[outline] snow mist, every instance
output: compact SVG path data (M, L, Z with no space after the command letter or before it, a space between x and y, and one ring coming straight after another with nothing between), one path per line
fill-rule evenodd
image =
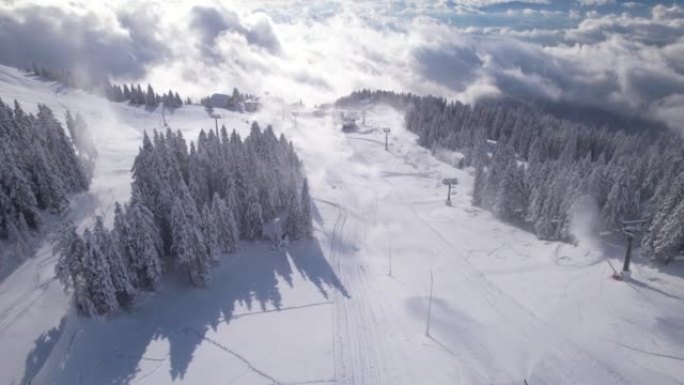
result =
M582 195L572 206L570 212L570 226L569 231L571 235L577 243L583 246L597 246L596 234L598 234L600 226L600 217L598 205L593 197L586 195Z

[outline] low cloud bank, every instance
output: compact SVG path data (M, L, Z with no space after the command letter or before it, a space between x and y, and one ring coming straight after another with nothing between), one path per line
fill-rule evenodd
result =
M257 94L267 92L291 100L326 101L359 88L375 88L436 94L466 102L495 97L572 106L597 107L623 116L657 120L676 129L684 129L684 9L680 5L593 1L559 3L542 1L491 1L424 2L418 1L372 5L335 1L311 5L306 2L222 3L128 2L111 4L87 2L7 2L0 5L0 63L22 67L31 63L89 73L107 73L120 80L149 81L162 88L174 88L195 96L238 87ZM466 25L467 18L480 21L478 25Z

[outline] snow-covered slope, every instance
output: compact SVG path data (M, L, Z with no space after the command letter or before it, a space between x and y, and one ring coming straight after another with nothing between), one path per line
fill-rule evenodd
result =
M52 272L54 259L47 244L0 284L0 383L65 384L109 384L113 383L290 384L522 384L525 377L530 384L676 384L684 375L684 280L676 265L662 271L636 262L633 282L618 282L609 278L622 250L618 247L546 243L521 230L495 220L490 214L469 206L472 176L440 161L415 144L415 137L403 129L401 113L388 108L373 109L360 133L343 134L332 117L318 118L302 110L296 123L283 119L282 105L272 102L255 116L222 112L225 125L245 133L251 119L270 124L293 140L305 166L314 199L315 239L277 251L264 244L242 244L239 253L224 256L208 289L191 289L168 278L159 294L143 299L135 311L106 319L76 317ZM73 199L73 214L84 226L95 212L110 217L113 201L127 198L130 178L129 171L143 131L161 127L160 114L105 101L98 97L30 79L12 69L0 66L0 98L6 101L16 98L30 111L38 101L55 109L58 116L67 108L80 111L91 127L100 154L91 191ZM200 107L183 107L166 120L192 140L201 128L212 128L214 123ZM451 208L444 205L446 190L440 181L446 177L459 177ZM429 336L426 329L431 277L434 283ZM384 151L383 127L391 127L390 150Z

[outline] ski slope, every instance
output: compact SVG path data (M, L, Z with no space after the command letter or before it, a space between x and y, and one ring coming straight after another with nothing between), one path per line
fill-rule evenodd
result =
M302 108L295 126L278 101L270 100L258 114L246 115L220 111L226 127L246 133L252 120L271 125L294 141L309 178L314 206L315 240L293 244L280 252L263 243L242 243L238 253L224 256L207 289L192 289L172 277L164 281L161 291L140 300L134 312L105 319L77 317L53 275L54 257L49 248L49 233L35 254L0 282L0 383L5 384L347 384L522 384L525 378L529 384L680 384L684 374L684 270L676 265L660 269L635 261L632 282L618 282L608 278L620 264L621 246L597 240L584 240L577 246L539 241L532 234L494 219L491 214L470 206L471 175L440 160L416 144L416 137L403 129L402 113L380 106L369 111L366 126L356 133L344 134L333 116L321 118ZM96 213L111 221L113 201L127 199L130 187L129 171L144 130L161 129L161 113L109 102L96 96L31 79L11 68L0 67L0 96L6 103L16 98L26 110L34 111L36 102L47 104L61 117L65 108L81 112L90 126L100 154L90 192L73 198L71 215L84 227ZM201 128L212 129L214 122L201 107L189 106L166 117L171 128L182 130L188 140L194 139ZM440 180L457 176L451 207L445 206L446 188ZM391 127L389 151L384 151L383 127ZM426 336L431 275L433 284L429 332Z

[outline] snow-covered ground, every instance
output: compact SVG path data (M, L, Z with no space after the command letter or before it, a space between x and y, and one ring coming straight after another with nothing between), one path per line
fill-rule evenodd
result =
M491 214L470 206L471 175L442 162L415 144L416 137L403 129L401 113L381 106L370 111L361 132L343 135L333 117L318 118L302 110L295 126L275 101L253 116L222 112L224 124L246 134L251 120L269 123L292 139L305 165L314 201L315 239L277 251L262 243L243 243L238 253L223 257L208 289L191 289L169 277L158 294L143 298L134 312L105 319L76 317L53 272L54 258L46 241L35 254L0 283L0 384L165 384L169 383L216 384L522 384L524 378L531 384L678 384L684 377L684 272L679 265L658 269L636 261L632 281L622 283L608 278L620 264L621 248L604 242L584 242L577 246L539 241L532 234L493 219ZM161 113L109 102L88 94L33 80L15 70L0 66L0 96L6 103L15 98L33 112L36 103L48 104L61 117L65 108L80 111L90 126L100 154L91 191L73 199L72 214L84 227L95 213L111 217L113 201L128 198L131 166L144 131L161 127ZM172 128L182 130L189 141L201 128L212 129L214 122L201 107L185 107L166 118ZM453 207L445 207L446 189L441 180L456 176L460 182L452 194ZM426 332L431 275L434 283L429 336ZM384 151L383 127L391 127L390 150Z

